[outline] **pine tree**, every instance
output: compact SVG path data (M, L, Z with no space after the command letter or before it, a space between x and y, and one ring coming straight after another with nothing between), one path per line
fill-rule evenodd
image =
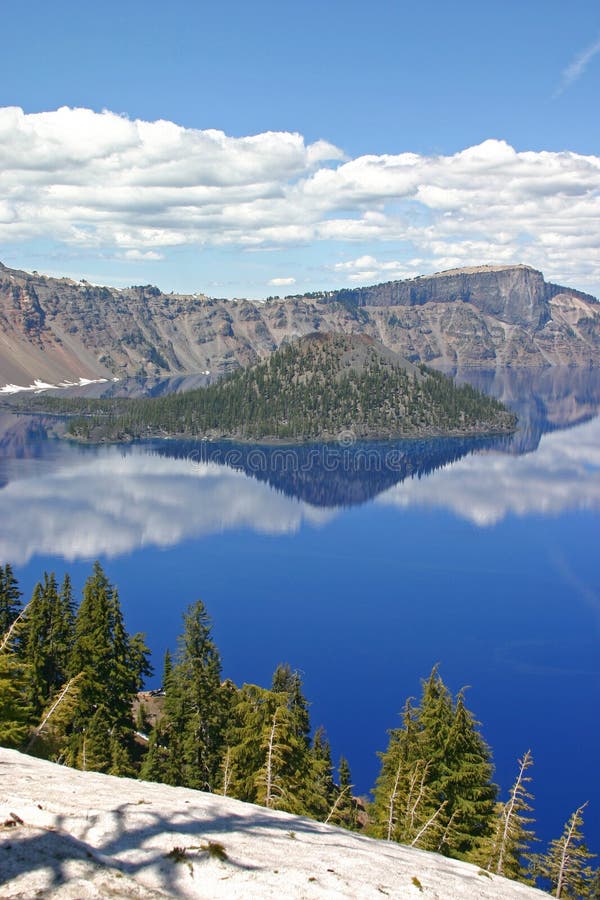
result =
M71 745L67 753L67 761L79 766L83 759L89 769L89 759L99 759L104 771L112 764L104 749L92 752L90 742L96 741L99 745L105 724L114 738L124 741L124 746L130 756L133 749L132 701L143 682L144 675L149 674L148 651L140 634L130 638L125 629L117 591L110 583L100 565L97 561L84 587L82 600L76 616L73 647L69 660L70 674L81 675L78 701L74 717ZM84 753L84 744L89 745Z
M492 769L490 751L477 730L477 722L465 706L462 691L454 701L435 667L423 686L421 702L416 708L409 699L404 707L402 728L391 731L388 749L381 755L382 765L374 794L372 831L378 836L445 853L465 857L489 831L497 788L491 781Z
M177 786L183 784L183 774L178 759L175 737L169 726L168 722L163 718L155 724L150 733L148 747L140 769L140 778L144 780L158 782L170 785Z
M302 793L302 801L305 813L321 821L325 821L329 814L337 798L338 793L334 780L330 746L323 728L319 727L315 732L311 746L308 752L307 778Z
M52 696L67 681L69 659L72 647L73 635L73 610L68 579L60 593L53 573L44 573L42 582L36 584L23 629L23 655L30 668L31 690L31 701L34 708L38 713L45 707Z
M498 803L496 811L496 824L492 835L486 840L477 856L477 861L488 870L512 879L530 881L530 869L528 865L530 858L529 847L535 836L533 830L528 827L534 820L527 814L533 810L530 802L533 798L527 787L532 778L527 773L534 761L529 749L518 762L519 770L506 803Z
M289 759L292 752L293 717L286 703L276 702L272 715L266 722L261 735L261 747L263 758L263 763L254 776L257 789L256 801L268 808L286 809L290 811L297 811L297 792L290 789L285 776L289 771ZM279 700L283 694L279 693L272 695Z
M172 673L172 660L170 650L167 648L165 652L163 667L162 689L166 691L169 684Z
M230 795L240 799L295 813L306 813L307 793L309 793L310 749L304 736L303 715L296 715L298 708L291 696L285 691L270 691L255 685L244 685L238 693L232 708L232 723L228 737L228 745L231 749L231 766Z
M79 697L79 683L81 678L76 676L67 682L48 703L31 735L25 750L33 755L62 762L62 750L67 744Z
M594 875L592 868L586 863L596 855L589 852L584 842L583 831L583 811L588 803L584 803L571 816L565 824L563 832L560 838L552 840L546 854L537 858L534 869L541 877L550 880L552 894L558 898L575 898L588 895Z
M172 667L170 654L166 654L163 685L165 692L164 716L151 735L148 753L142 768L143 777L168 783L212 791L217 789L220 778L220 768L224 742L226 699L221 687L221 662L219 653L211 636L211 621L201 600L189 607L184 616L184 629L179 641L175 663Z
M408 843L414 838L414 832L410 824L410 818L417 813L417 809L410 805L410 782L417 764L421 764L420 731L417 722L418 709L413 706L413 698L407 698L402 714L402 728L390 730L390 739L386 752L379 754L382 762L381 771L378 777L374 793L373 816L374 821L373 830L377 837Z
M479 724L464 703L464 692L460 691L456 700L452 725L448 735L444 752L444 774L440 781L440 797L447 803L446 814L453 819L452 832L447 835L440 848L442 852L446 850L463 856L474 850L491 831L498 788L492 781L493 768L490 749L477 729Z
M228 795L249 802L257 802L257 791L255 777L264 762L264 753L262 747L262 737L266 724L273 713L272 692L256 685L244 684L233 697L230 718L227 730L226 745L229 750L229 761L227 765L228 777Z
M287 693L287 705L294 718L296 735L309 745L310 725L308 703L302 691L302 681L299 671L292 671L289 664L278 664L273 676L271 690L275 693Z
M11 565L7 563L4 567L0 566L0 639L5 636L11 626L21 611L22 607L20 598L22 596L12 569Z
M6 651L0 652L0 746L18 749L22 747L35 720L33 711L29 703L29 673L26 664L18 658L16 653Z
M349 830L356 830L358 826L357 805L352 793L353 786L350 768L348 760L342 755L338 767L338 772L339 784L337 788L334 803L326 820Z
M80 752L76 761L77 767L85 771L91 771L106 772L110 766L111 758L109 747L111 732L112 720L108 710L104 705L100 705L91 717L82 731L82 738L80 744Z

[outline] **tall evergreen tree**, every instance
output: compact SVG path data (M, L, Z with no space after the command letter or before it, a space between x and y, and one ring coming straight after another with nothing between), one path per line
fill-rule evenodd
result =
M352 792L353 787L350 767L347 758L342 756L339 763L338 770L339 785L337 787L335 800L327 820L349 830L356 830L358 826L358 814L357 804Z
M566 823L560 838L552 840L546 854L537 858L535 868L538 874L550 882L553 895L558 898L568 898L572 900L582 897L588 896L595 873L587 862L596 855L589 852L584 842L583 830L583 812L588 803L584 803L570 817Z
M21 595L16 577L14 575L11 565L7 563L4 567L0 566L0 641L4 638L11 626L22 610Z
M272 716L275 708L272 692L256 685L244 684L233 697L230 719L227 731L227 746L230 751L227 763L229 789L227 794L248 802L257 802L256 774L264 763L264 757L262 737L266 724Z
M94 720L93 737L108 723L112 736L122 740L128 752L132 750L133 727L131 706L134 696L142 686L144 675L149 674L148 652L141 635L130 638L125 629L117 591L110 582L97 561L84 587L83 596L76 617L73 647L70 659L70 675L81 674L77 707L75 712L71 745L67 759L72 764L83 765L84 745L83 735ZM101 770L106 770L110 765L104 757Z
M293 671L288 663L278 665L273 675L271 689L275 693L287 693L287 706L293 716L295 732L308 746L310 742L310 720L307 701L303 693L303 687L301 675L297 670Z
M440 848L442 852L453 852L463 856L474 850L491 831L498 788L492 781L493 767L491 760L491 751L478 730L479 723L464 704L464 692L460 691L456 699L452 724L444 747L444 773L439 785L438 796L447 803L446 809L448 817L453 817L452 832L447 834Z
M164 660L163 665L162 688L166 691L170 682L173 667L171 654L169 649L167 648L165 652Z
M315 732L311 746L308 752L308 762L306 783L303 788L303 803L306 813L321 821L325 821L330 813L335 803L338 793L334 780L330 746L323 728L319 727Z
M232 762L231 795L244 800L295 813L305 813L310 779L310 749L304 734L302 703L299 707L287 691L270 691L255 685L244 685L238 693L232 712L232 724L229 743Z
M23 655L30 667L31 701L36 712L41 712L55 692L67 681L69 662L72 647L74 619L70 583L67 575L60 593L54 574L44 573L42 582L36 584L23 629Z
M519 770L506 803L497 803L496 816L496 823L492 834L483 844L477 856L477 861L488 870L516 880L530 881L530 845L535 839L534 831L528 826L535 820L527 814L533 810L530 801L534 798L528 789L531 778L527 773L533 763L532 753L528 750L518 762Z
M381 754L382 766L374 793L373 816L373 831L380 836L451 855L466 857L489 832L497 788L491 781L492 768L490 751L477 729L477 722L466 708L462 691L454 701L435 667L423 686L421 702L416 708L409 699L404 707L402 728L391 731L387 752Z
M179 641L175 664L171 669L170 654L165 660L165 698L164 715L151 736L148 755L143 766L143 775L147 778L209 791L216 790L219 784L221 759L224 747L225 713L225 695L221 688L221 662L219 653L211 635L211 620L201 600L189 606L184 616L184 629Z
M0 653L0 746L18 749L22 747L35 720L33 711L29 702L29 678L28 667L16 654L5 650Z

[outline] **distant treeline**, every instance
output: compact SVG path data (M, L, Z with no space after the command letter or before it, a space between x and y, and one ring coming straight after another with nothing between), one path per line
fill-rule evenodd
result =
M74 416L69 423L68 434L84 441L122 441L151 436L189 436L228 437L240 440L304 441L336 438L341 433L350 433L357 438L386 438L417 435L498 433L514 430L516 418L498 401L467 385L458 387L448 377L422 366L411 372L381 355L376 349L365 350L360 366L352 366L344 357L352 340L347 336L329 336L326 341L306 340L283 346L262 363L239 371L205 388L153 398L133 399L99 399L43 397L22 401L31 409Z
M530 769L534 760L528 750L518 762L515 782L503 801L493 778L492 756L462 691L453 697L435 668L423 683L420 701L406 700L401 727L391 730L370 804L355 798L348 761L342 756L335 771L324 728L312 729L301 677L287 663L277 666L269 689L248 683L240 687L222 677L220 654L212 638L210 619L201 600L187 608L176 653L165 657L162 690L140 697L143 679L152 672L143 634L129 635L125 628L117 590L97 562L76 604L68 574L59 586L53 574L45 574L25 607L10 564L0 568L0 744L80 768L206 790L298 814L476 863L483 871L551 888L556 897L598 897L599 877L582 837L584 804L569 817L563 832L543 853L535 853Z

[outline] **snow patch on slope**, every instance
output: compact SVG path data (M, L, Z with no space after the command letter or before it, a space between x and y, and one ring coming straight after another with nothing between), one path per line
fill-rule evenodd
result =
M78 381L72 381L66 380L56 384L47 383L39 379L35 379L32 385L27 386L23 386L12 384L7 384L0 387L0 394L13 394L23 392L32 392L37 394L52 389L56 389L72 387L82 387L91 384L100 383L104 383L109 380L105 378L91 379L80 377Z
M485 873L471 865L393 843L378 841L307 819L202 792L73 770L0 748L0 823L13 822L0 828L0 895L9 899L44 895L45 900L69 898L140 897L225 898L352 898L437 898L441 900L523 900L547 897L543 892ZM223 858L210 851L211 843L223 847Z

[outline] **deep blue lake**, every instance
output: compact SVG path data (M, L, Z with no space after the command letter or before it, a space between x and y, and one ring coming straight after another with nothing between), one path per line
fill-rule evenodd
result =
M250 448L221 444L162 442L121 447L77 447L47 435L48 420L0 415L0 562L12 562L26 598L44 570L70 571L79 589L97 557L119 589L129 631L145 630L157 673L149 686L158 686L165 647L174 650L184 608L200 596L211 613L225 677L268 685L275 665L284 660L302 672L313 725L325 725L336 758L347 755L358 793L368 793L378 773L378 759L407 696L419 696L420 682L438 662L443 679L454 692L469 684L468 700L494 753L496 776L505 797L515 775L517 758L530 748L534 756L533 783L538 836L545 840L559 835L570 813L588 799L585 830L590 848L600 853L600 788L596 765L600 738L600 372L545 370L540 372L458 373L502 398L520 414L520 431L511 439L437 440L305 448Z

